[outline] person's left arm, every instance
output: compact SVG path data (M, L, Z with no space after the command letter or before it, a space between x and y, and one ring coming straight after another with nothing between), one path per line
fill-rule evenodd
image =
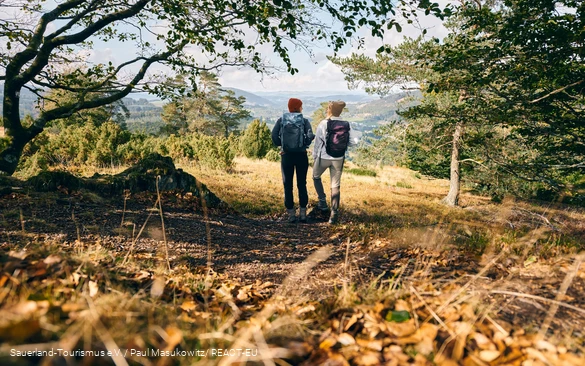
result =
M304 120L305 126L304 125L305 129L306 142L305 146L308 148L312 141L314 140L315 136L312 130L312 127L309 121L305 118Z

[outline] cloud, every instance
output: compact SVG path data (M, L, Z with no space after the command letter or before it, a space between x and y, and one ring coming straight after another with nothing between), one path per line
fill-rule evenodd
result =
M254 91L328 91L335 90L344 91L348 90L347 85L344 79L344 75L337 66L336 66L328 60L315 70L307 71L300 70L298 74L292 75L285 73L280 73L273 76L262 76L249 69L224 69L219 78L220 83L225 86Z
M222 85L253 91L326 91L336 90L341 92L349 90L343 74L338 67L326 59L327 54L333 54L330 50L317 47L317 51L312 59L305 52L297 51L290 54L294 67L299 68L299 74L293 75L284 72L278 73L272 77L262 76L251 70L241 69L224 69L220 78ZM406 19L397 18L402 28L402 32L398 32L395 28L386 31L382 39L372 36L369 29L364 28L357 34L364 39L363 47L359 48L357 44L348 45L337 54L343 58L353 53L364 54L373 58L378 48L383 45L398 46L406 37L415 38L422 35L422 29L427 29L426 38L436 37L442 40L449 32L441 20L431 15L427 16L419 12L417 20L414 24L408 24ZM443 7L452 2L447 0L439 0L439 4Z

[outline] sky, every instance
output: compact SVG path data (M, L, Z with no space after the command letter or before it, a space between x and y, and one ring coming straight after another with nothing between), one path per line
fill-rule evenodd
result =
M285 72L279 72L272 76L262 76L250 69L238 69L234 68L222 70L219 81L223 86L237 88L253 92L288 91L331 91L348 92L349 88L339 67L327 60L327 56L333 55L333 51L324 47L314 47L313 52L315 57L311 58L305 51L297 51L290 54L293 65L300 70L295 76ZM362 34L365 40L364 46L360 49L354 44L346 46L339 52L338 56L345 57L354 53L365 54L374 58L377 49L383 44L395 46L401 43L405 37L416 37L421 35L422 31L413 25L408 25L405 20L402 24L402 32L398 33L395 29L386 32L383 39L372 37L367 29ZM427 38L436 37L443 39L449 32L437 17L421 15L419 19L421 26L428 29ZM445 5L448 1L439 1L440 5Z
M327 56L333 55L333 50L321 45L312 45L313 58L305 51L291 49L290 57L293 65L300 71L293 76L286 72L276 72L271 75L262 75L249 68L226 67L219 72L219 80L222 86L241 89L252 92L300 91L307 92L331 92L346 93L350 90L339 67L327 60ZM337 55L342 57L357 53L365 54L373 57L380 46L385 44L395 46L399 44L406 37L416 37L422 35L422 30L401 20L402 32L397 32L394 28L386 32L383 39L372 37L369 29L364 29L359 33L365 40L362 48L357 48L357 41L345 46ZM447 30L438 18L421 14L418 19L420 25L428 30L426 37L435 37L442 38L447 34ZM95 62L102 62L108 60L121 61L116 59L126 50L121 46L110 46L105 44L92 52L91 59ZM281 60L275 55L270 45L261 45L259 48L263 56L276 66L284 66ZM444 7L450 0L438 0L439 4ZM249 34L250 39L256 38L255 34ZM198 51L194 51L195 56Z

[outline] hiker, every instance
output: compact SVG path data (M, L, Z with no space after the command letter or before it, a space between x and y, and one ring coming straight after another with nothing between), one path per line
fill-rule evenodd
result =
M306 222L307 218L307 214L308 194L306 184L306 180L309 164L308 162L307 149L315 137L309 122L302 114L302 100L295 98L290 98L288 102L288 107L289 113L284 113L282 117L278 119L272 131L271 137L274 145L281 147L281 169L284 187L284 203L287 210L288 218L288 222L292 223L296 222L296 211L294 207L293 190L293 181L295 170L297 177L297 186L299 197L299 221Z
M336 224L338 221L338 213L340 201L340 185L345 156L348 147L358 144L358 137L347 121L342 120L340 116L346 104L344 101L330 101L326 113L326 119L320 122L317 128L313 154L314 161L313 170L313 182L319 199L317 207L321 212L327 212L329 209L327 204L327 200L321 178L326 169L329 169L331 181L331 211L329 220L329 224Z

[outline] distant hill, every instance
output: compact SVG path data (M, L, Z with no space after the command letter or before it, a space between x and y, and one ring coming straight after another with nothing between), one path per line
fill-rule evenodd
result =
M20 116L23 117L26 115L32 115L33 117L38 115L37 104L37 96L30 91L26 89L22 89L20 97ZM4 87L3 83L0 83L0 101L3 97L3 91ZM0 102L0 117L3 112L3 103Z
M268 99L262 97L250 92L235 88L225 88L226 90L230 90L234 92L237 97L243 96L246 100L245 105L248 106L263 106L268 107L272 106L276 107L275 103L274 103Z
M325 92L251 92L235 88L225 88L233 91L237 97L242 96L246 99L245 106L252 114L254 118L259 118L272 125L286 110L289 97L295 97L303 99L304 114L309 118L322 102L333 100L342 100L346 102L348 111L344 115L349 121L361 123L366 131L380 125L398 119L397 110L418 103L421 97L421 92L397 93L381 98L360 92L353 92L341 93L337 91ZM144 93L137 93L122 100L131 114L126 122L129 129L133 131L142 131L154 134L162 124L161 116L162 107L166 102ZM21 96L21 115L30 114L34 116L38 114L36 107L36 96L28 90L23 90ZM0 84L0 99L2 95L2 84ZM0 103L0 115L2 111L2 103Z
M375 125L392 121L399 119L397 112L398 110L405 109L418 103L422 97L421 91L413 91L411 92L401 92L384 97L369 101L366 103L359 103L352 105L348 105L348 112L345 114L348 119L355 122L359 122L371 125Z

